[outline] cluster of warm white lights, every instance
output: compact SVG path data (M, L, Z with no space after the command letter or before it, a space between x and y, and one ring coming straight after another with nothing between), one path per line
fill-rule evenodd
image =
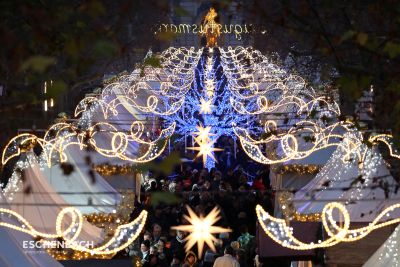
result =
M213 69L214 61L212 55L214 50L210 50L211 56L206 57L205 67L204 78L203 82L204 92L203 98L200 99L200 112L204 117L205 122L207 122L207 114L211 114L214 107L215 95L215 70ZM209 157L215 161L214 152L217 151L221 151L224 149L214 148L214 145L217 140L210 137L214 134L210 134L211 126L204 127L198 124L197 128L198 132L193 132L192 135L197 135L194 139L198 147L190 147L187 149L198 151L197 157L203 156L203 163L206 168L207 158Z
M221 49L221 61L230 89L234 94L230 100L233 108L240 114L262 115L266 119L264 125L267 138L255 140L251 136L247 129L239 126L235 127L235 132L238 137L245 152L252 159L263 164L273 164L295 159L301 159L309 156L313 152L332 146L341 146L345 151L343 160L349 160L351 154L356 153L358 159L362 162L365 156L359 152L363 141L363 136L355 128L354 124L350 122L337 122L340 110L336 102L329 98L318 96L313 89L299 76L290 74L276 65L258 51L251 48L238 47ZM372 135L368 141L373 144L384 142L388 147L392 156L399 157L397 152L393 151L390 135ZM260 148L265 147L277 147L281 149L280 153L265 155ZM347 133L352 133L352 138L345 144L342 137ZM304 142L304 138L308 138L310 141ZM248 105L252 102L258 105ZM334 121L327 124L327 120Z
M115 125L111 122L119 113L119 109L123 107L133 114L171 115L177 112L182 106L195 76L195 68L204 49L169 48L159 56L161 68L145 67L143 76L140 71L135 71L129 75L122 76L105 87L100 96L89 96L80 102L75 111L75 116L82 115L78 123L58 123L52 126L43 139L31 134L22 134L12 139L2 153L2 165L6 164L10 159L20 154L22 147L34 143L42 146L47 165L51 165L53 161L62 162L66 160L65 148L71 145L78 145L81 149L89 145L102 155L139 163L154 160L166 148L167 140L173 133L175 128L174 123L166 128L156 140L149 140L142 137L146 130L144 123L139 120L132 122L129 129ZM343 132L354 131L354 125L346 122L336 122L328 126L322 122L324 118L336 119L340 112L337 104L332 100L317 96L313 89L299 76L289 74L272 62L258 51L251 48L235 47L226 49L219 48L221 55L221 65L227 78L228 88L232 93L231 102L232 108L240 114L269 116L270 119L265 121L265 130L269 137L261 140L254 140L248 130L237 125L235 132L248 156L258 162L265 164L281 163L288 160L305 158L315 151L331 146L341 145ZM203 85L204 95L200 102L200 113L204 116L213 112L213 100L216 81L215 80L213 53L210 48L211 56L206 57ZM278 144L283 152L277 157L266 157L261 150L261 145ZM388 143L389 135L369 138L373 142L381 141L387 143L393 155L397 155ZM360 145L361 137L355 139L347 148L347 155ZM128 148L138 146L146 153L140 155L133 155ZM105 137L110 140L106 147L102 146L96 140ZM95 122L92 121L93 114L100 111L104 115ZM312 141L305 145L298 140L308 136ZM282 115L289 115L286 123L278 123L277 119L281 120ZM205 152L210 145L204 144L205 138L201 139ZM316 113L315 118L309 118L311 113Z
M2 165L6 164L12 158L20 155L24 150L25 146L32 148L36 145L40 145L43 149L41 159L45 159L45 161L49 167L55 162L64 162L68 160L65 150L72 145L78 146L83 149L89 146L105 157L119 158L128 161L139 163L147 162L152 160L159 156L167 145L168 138L173 134L175 126L174 124L167 128L162 130L160 135L154 140L148 141L142 138L145 129L142 122L132 122L132 127L129 132L121 131L116 127L110 123L104 122L98 122L86 129L86 131L81 131L76 125L68 123L58 123L50 127L43 139L32 134L21 134L10 140L3 152L2 157ZM145 153L138 155L134 155L129 151L129 147L136 143L146 147ZM99 145L95 140L103 140L105 136L111 142L107 148Z
M265 233L272 239L279 244L285 247L296 250L307 250L328 247L335 245L341 242L353 242L363 238L374 230L390 225L396 224L400 222L400 218L393 219L385 221L384 219L393 211L400 209L400 203L391 206L385 209L368 225L364 227L354 229L350 229L350 216L346 208L343 204L336 202L332 202L327 204L326 204L322 212L321 216L324 229L328 236L325 240L318 240L317 243L305 243L297 239L293 234L293 228L287 225L286 221L283 219L276 218L270 215L259 205L256 208L257 218ZM334 219L335 214L343 220L337 221Z
M43 148L41 159L49 166L55 163L68 161L66 150L69 146L77 146L81 149L89 147L106 157L117 158L136 163L152 161L162 153L175 130L175 122L162 130L160 135L151 141L145 134L149 130L143 121L146 114L157 116L167 116L177 113L183 107L186 95L191 88L203 49L169 48L157 57L160 61L161 67L145 66L143 70L136 70L128 75L122 76L105 87L100 95L87 97L80 102L75 111L75 116L80 116L77 122L62 122L52 125L43 138L30 134L21 134L12 139L3 151L1 164L5 164L11 159L30 150L37 145ZM343 154L342 161L356 159L363 164L367 164L372 155L364 147L362 134L356 130L352 122L339 122L337 118L340 114L339 106L331 99L319 96L315 92L301 77L289 74L258 51L251 48L235 47L219 48L222 69L227 81L227 89L233 94L229 101L236 114L253 115L264 120L264 129L267 137L255 141L249 130L242 125L232 126L245 152L252 159L263 164L281 163L289 160L306 158L313 152L332 146L339 146ZM258 206L257 211L259 220L267 234L280 244L293 249L308 249L316 247L330 246L342 242L354 241L361 238L374 229L397 222L398 219L382 223L377 221L367 227L354 230L337 227L332 218L332 209L338 209L344 217L344 223L349 222L348 213L341 204L331 203L324 208L323 221L330 238L317 244L304 244L292 236L290 227L286 226L282 220L271 217ZM206 58L203 82L204 93L200 101L200 114L205 118L214 111L215 90L216 85L213 50L209 49L211 55ZM214 147L213 130L205 122L204 126L198 124L195 140L198 146L190 149L199 151L198 156L202 156L205 163L208 157L215 159L212 152L220 150ZM209 232L204 230L202 218L191 216L195 213L188 211L192 218L192 228L198 232L190 236L188 244L193 245L196 240L212 244L212 231L222 230L212 226L219 212L214 211L205 218L210 228ZM367 141L373 145L382 142L386 144L392 156L400 158L399 154L392 148L390 135L372 135ZM118 120L123 108L136 118L124 127L112 122ZM280 151L273 155L263 155L262 146L271 147L279 147ZM120 235L114 241L129 238L128 230L121 228ZM15 172L7 187L12 188L19 179ZM101 253L115 250L103 245L97 252ZM30 165L19 162L16 167L22 169ZM66 210L73 216L80 217L70 210ZM104 147L102 140L110 141ZM207 235L198 235L199 231ZM373 168L365 169L372 172ZM399 207L394 205L391 210ZM344 133L348 134L344 139Z
M336 102L325 97L318 96L312 88L299 76L289 74L272 62L258 51L251 48L238 47L234 48L221 49L221 64L228 79L229 87L233 94L230 100L233 108L240 114L260 115L265 121L265 130L269 137L261 140L254 140L248 130L238 125L235 130L245 152L255 161L265 164L281 163L291 159L305 158L313 152L328 146L341 144L341 132L351 131L352 125L348 123L336 122L329 126L323 120L335 120L340 114L340 110ZM273 155L265 156L261 150L260 145L273 145L281 147L283 153L277 156ZM311 142L305 146L299 140L305 137L310 137ZM249 103L256 103L256 105L249 105Z
M171 227L174 229L190 233L185 239L186 242L185 247L186 251L190 251L190 250L197 242L198 250L198 254L201 258L205 242L214 252L215 250L214 242L218 239L212 234L221 233L225 233L230 232L232 230L217 226L213 226L220 218L220 210L216 207L205 217L201 216L197 216L195 212L187 205L187 208L189 215L184 215L184 217L190 224Z
M75 110L75 116L81 116L77 123L69 123L65 122L53 124L42 139L32 134L22 134L15 137L6 145L2 155L2 165L6 164L12 158L21 154L21 147L39 144L43 149L43 158L50 167L53 161L62 162L68 160L64 151L69 145L77 145L82 149L89 145L102 155L109 157L116 157L133 162L138 163L151 161L160 155L165 148L169 137L173 134L175 127L174 123L162 131L160 136L154 140L148 140L142 136L146 131L144 124L139 120L132 122L129 129L113 124L113 120L118 120L119 110L125 108L134 116L140 113L149 113L159 115L167 115L179 111L184 101L184 96L189 89L194 78L194 69L199 60L202 50L179 48L172 47L164 51L161 55L157 56L161 63L160 68L150 67L145 67L143 77L139 71L135 71L128 75L119 77L117 81L111 83L104 88L99 96L89 96L83 99L77 106ZM134 156L128 148L140 145L145 153ZM106 137L110 142L107 147L101 146L96 140ZM98 116L100 112L103 116Z
M188 149L192 150L199 151L196 157L198 157L202 156L203 158L204 165L207 161L207 157L209 157L216 161L214 154L215 151L222 151L223 149L218 148L214 148L214 144L217 140L212 140L211 136L214 134L210 134L211 127L207 127L197 126L198 132L194 132L193 134L198 135L194 138L195 142L199 145L196 147L188 147Z
M131 74L120 78L117 82L110 84L103 89L102 94L105 116L107 116L107 112L111 112L124 103L141 113L148 113L158 115L169 115L178 111L181 107L184 101L185 94L190 90L195 74L195 68L202 53L202 49L195 50L194 48L187 49L185 48L175 48L171 47L164 51L161 55L157 56L161 62L161 68L145 67L143 75L138 71L135 71Z
M80 211L73 207L68 207L61 210L57 216L56 225L56 233L52 234L37 231L24 217L16 212L9 209L0 208L0 216L7 216L18 222L18 224L2 221L0 221L0 227L6 227L11 229L29 234L33 237L43 239L43 243L53 239L62 238L71 249L89 253L92 255L105 255L117 253L119 251L124 249L134 241L140 234L145 224L147 217L147 211L142 211L136 219L127 224L119 225L115 231L113 236L103 243L94 248L91 248L81 245L81 242L76 242L79 238L83 225L83 217ZM66 222L65 217L69 217L71 223L66 227Z
M374 190L372 187L374 178L380 177L378 181L387 182L392 186L391 182L395 182L389 174L380 171L380 166L385 166L385 162L379 152L374 148L370 148L365 144L361 144L356 148L352 148L351 152L348 156L346 146L349 140L355 139L352 133L348 133L344 136L343 145L339 146L315 178L321 186L318 190L318 199L329 198L333 196L324 193L325 189L334 188L338 183L342 187L348 186L350 190L344 190L338 189L339 194L338 199L344 200L346 204L369 197L371 201L374 196ZM304 199L304 195L307 195L314 200L317 196L306 188L298 191L296 199ZM362 180L352 186L351 183L358 177L362 177ZM346 157L350 158L343 160ZM360 213L365 212L360 210Z

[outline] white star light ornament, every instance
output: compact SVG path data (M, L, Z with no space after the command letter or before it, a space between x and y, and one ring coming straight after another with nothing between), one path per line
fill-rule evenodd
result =
M206 101L207 100L201 99L200 100L200 114L210 114L212 113L212 109L213 105L212 106L212 101L211 99Z
M208 140L210 139L209 136L215 135L210 133L211 129L211 126L208 126L204 127L200 125L201 126L196 126L196 129L199 131L197 132L192 133L196 135L201 139L199 140Z
M201 258L203 250L205 244L215 252L214 242L218 240L213 234L230 232L233 230L213 225L220 219L220 210L216 207L205 217L201 216L203 215L198 216L188 205L187 208L189 215L184 215L184 218L191 224L185 225L175 226L171 228L174 229L190 233L185 239L186 242L185 249L187 252L197 243L198 250L198 254L199 258Z
M207 157L209 157L213 159L215 161L217 161L213 154L214 151L223 151L223 149L218 148L214 148L213 146L216 141L217 140L204 139L206 140L199 138L201 137L195 137L195 142L200 146L196 147L188 147L188 149L194 150L199 152L196 156L196 158L202 156L203 158L203 163L205 164L207 160Z

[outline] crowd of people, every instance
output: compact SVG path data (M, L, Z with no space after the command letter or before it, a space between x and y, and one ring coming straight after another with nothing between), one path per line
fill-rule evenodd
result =
M233 169L221 171L214 168L209 171L205 169L196 169L190 166L185 166L183 170L173 177L158 176L150 178L143 186L142 200L141 205L149 211L148 222L142 235L126 250L126 254L140 260L144 266L249 266L260 265L257 260L256 231L256 221L255 206L260 203L267 211L273 211L273 197L269 185L269 169L265 167L260 169L254 178L250 179L243 168L237 166ZM187 211L187 206L191 207L197 214L207 215L214 207L219 207L221 218L217 223L218 226L231 229L231 233L222 233L217 235L217 239L214 243L217 251L213 251L208 248L199 256L196 245L190 251L186 252L185 247L185 238L187 233L179 231L171 230L172 226L187 224L183 216ZM178 203L152 203L152 196L159 191L176 195L180 199Z

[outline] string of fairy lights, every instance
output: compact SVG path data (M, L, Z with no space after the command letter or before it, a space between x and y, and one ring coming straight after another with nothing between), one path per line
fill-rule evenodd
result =
M396 227L396 228L385 244L385 248L379 255L378 259L379 261L383 261L385 259L391 259L393 263L393 265L391 265L396 267L400 265L399 254L399 245L398 243L400 227Z
M343 204L336 202L333 202L326 204L321 214L321 216L323 227L328 236L325 240L318 240L317 243L312 242L308 243L305 243L297 239L293 234L293 228L289 226L284 219L276 218L270 215L259 205L256 207L256 211L258 219L262 228L267 235L276 242L284 247L296 250L308 250L333 246L341 242L353 242L362 239L371 232L377 229L387 226L399 223L400 222L400 218L385 220L388 215L389 214L400 208L400 203L391 206L385 209L370 223L366 226L354 229L350 229L350 216L346 208ZM338 221L334 218L335 211L342 219L340 225L338 225Z
M35 155L27 153L37 146L43 148L38 163L49 166L68 161L67 147L75 146L82 150L90 148L105 157L116 158L133 163L142 163L154 160L164 151L170 138L175 133L176 123L164 125L156 121L156 117L169 116L181 112L196 75L196 70L204 49L170 47L159 55L148 54L147 60L159 62L156 66L146 65L142 68L109 81L100 94L84 98L77 106L74 113L78 120L70 122L64 121L53 124L42 138L28 132L12 138L3 151L1 159L2 166L22 154L27 154L26 159L16 162L16 169L4 191L9 199L20 190L21 171L30 167ZM300 76L289 73L253 48L236 47L218 48L208 47L202 87L204 91L200 100L199 113L206 118L219 108L213 105L216 92L215 61L213 54L218 49L222 68L230 95L229 103L234 111L240 115L253 116L261 121L266 138L257 136L242 125L230 125L246 154L252 159L263 164L275 164L305 158L317 151L335 145L341 152L340 160L345 164L353 160L358 161L363 176L372 177L376 163L380 160L365 143L363 134L349 121L339 121L340 110L338 105L332 98L319 96ZM331 246L339 243L359 240L375 229L400 222L400 218L383 221L379 221L398 208L400 204L395 204L382 211L372 223L365 227L350 230L350 215L343 204L333 202L326 205L321 214L313 216L321 221L330 238L307 244L296 239L286 221L269 215L259 205L256 209L258 219L265 233L281 245L293 249L303 250ZM0 222L0 226L6 227L46 239L62 238L72 244L79 236L84 218L80 211L73 207L68 207L61 210L56 222L56 234L47 234L36 231L20 214L8 209L0 209L0 214L13 216L18 224ZM147 214L144 210L133 222L117 225L112 237L105 243L93 249L73 244L74 250L93 255L107 255L115 253L128 246L140 233L146 220ZM211 211L210 217L199 218L189 209L188 226L175 228L192 232L188 244L204 242L211 246L213 238L212 233L225 232L229 230L212 227L218 217L218 210ZM191 133L197 146L192 148L206 161L219 148L214 148L216 141L209 125L198 125ZM398 152L393 149L391 136L385 133L368 136L367 141L372 147L384 143L392 156L400 159ZM155 138L149 138L147 133L155 128L142 121L145 116L152 116L153 124L163 128ZM117 121L124 110L131 114L129 125L115 125L112 121ZM105 215L103 219L94 215L85 217L93 222L116 219ZM262 147L278 147L276 153L265 155ZM333 215L335 209L344 219L339 227ZM63 221L67 215L73 219L71 224L64 230ZM357 187L349 198L356 199L362 196ZM130 171L128 165L116 168L110 172ZM98 166L98 172L111 171L103 166ZM365 182L366 187L372 182L369 177ZM313 220L309 215L302 220ZM303 171L318 171L311 168Z
M209 125L213 123L209 121L213 119L207 115L213 113L214 106L216 95L216 75L213 66L215 63L213 59L212 52L211 55L206 58L204 78L203 84L204 88L204 92L201 99L199 104L200 108L199 113L203 115L204 121L205 126L201 125L197 125L196 127L198 131L191 134L197 135L194 139L198 147L189 147L190 150L198 151L197 157L202 156L205 168L209 168L214 167L207 164L216 161L214 154L215 151L221 151L224 149L215 148L214 145L218 139L213 136L217 135L210 131L216 131ZM207 158L210 158L214 161L208 161Z
M0 226L5 227L28 234L35 238L39 238L43 240L43 242L47 242L53 239L62 238L71 249L83 252L86 252L92 255L104 255L113 254L125 248L135 240L142 230L145 224L147 216L147 212L143 210L135 220L126 224L122 224L117 227L112 237L107 241L93 248L81 245L78 238L82 230L83 224L83 215L79 210L73 207L68 207L61 210L57 216L56 225L56 233L51 234L38 231L21 215L9 209L0 208L0 216L7 216L17 221L17 224L1 221L0 222ZM65 217L71 217L71 223L66 227L65 223L66 223Z

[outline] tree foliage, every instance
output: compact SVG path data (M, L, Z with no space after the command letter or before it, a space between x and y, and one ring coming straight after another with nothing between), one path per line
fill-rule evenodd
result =
M400 77L399 73L400 39L399 25L400 21L400 3L393 1L313 1L308 0L294 1L277 0L273 1L261 1L257 0L251 5L243 6L252 19L252 23L264 25L268 34L256 37L256 44L262 44L259 40L268 39L268 48L275 49L281 52L290 52L295 55L312 55L316 60L332 65L339 73L336 82L341 91L342 106L348 114L354 112L354 101L362 95L362 91L368 89L370 84L374 85L376 106L375 123L377 128L392 129L396 135L400 137L400 121L393 118L400 118Z
M148 48L160 45L152 33L152 26L159 21L165 21L168 10L167 2L151 0L147 1L111 1L89 0L85 1L19 0L17 1L0 1L0 85L5 89L0 97L0 126L3 132L0 142L1 147L20 128L45 128L57 113L64 111L70 114L74 107L85 92L100 85L105 73L116 73L133 68L136 56L141 57ZM55 98L55 105L51 112L43 114L43 99ZM48 81L47 94L43 94L44 81Z

